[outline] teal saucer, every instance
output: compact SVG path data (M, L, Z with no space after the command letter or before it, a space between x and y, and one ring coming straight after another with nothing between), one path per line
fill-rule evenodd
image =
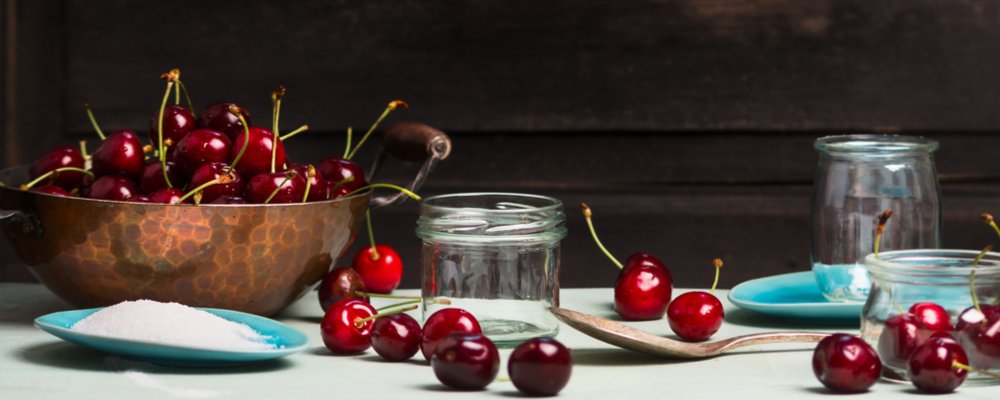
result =
M860 302L831 302L821 294L812 271L777 275L746 281L733 288L728 295L729 301L741 308L768 315L784 317L808 319L836 319L841 320L852 319L859 320L864 303Z
M245 324L262 335L270 338L265 342L274 345L274 349L260 350L220 350L153 343L80 333L70 329L76 322L103 308L96 308L52 313L36 318L33 324L38 328L69 342L132 359L140 360L162 365L185 367L224 367L237 366L249 363L280 358L302 351L308 347L308 337L300 330L274 320L254 315L230 310L206 308L199 309L231 321Z

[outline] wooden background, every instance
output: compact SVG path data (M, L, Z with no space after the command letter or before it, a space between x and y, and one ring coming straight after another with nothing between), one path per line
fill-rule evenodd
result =
M943 193L945 246L977 249L998 239L975 217L981 211L1000 211L1000 0L641 0L622 2L593 0L365 1L56 1L0 0L2 19L2 165L24 164L49 147L93 137L81 106L91 102L104 129L127 128L144 132L163 92L159 73L178 66L197 106L228 98L250 109L258 123L268 124L269 94L279 83L289 87L281 118L286 130L307 122L314 129L287 143L295 161L309 161L341 152L345 126L366 127L391 99L405 99L413 106L389 120L416 120L436 126L452 135L455 153L433 175L422 194L482 190L550 194L566 202L570 235L563 243L563 286L610 286L617 272L591 244L576 204L590 202L606 245L622 258L635 251L649 251L666 260L678 286L707 286L711 281L711 258L722 257L728 262L721 283L727 287L754 277L808 269L808 209L816 155L810 144L819 135L851 132L900 132L934 137L942 143L937 159ZM376 236L399 249L406 263L404 286L417 287L418 242L413 233L417 205L409 203L376 214ZM32 280L5 240L0 246L0 280ZM382 179L402 183L416 167L395 163ZM371 146L359 157L369 161L377 146Z

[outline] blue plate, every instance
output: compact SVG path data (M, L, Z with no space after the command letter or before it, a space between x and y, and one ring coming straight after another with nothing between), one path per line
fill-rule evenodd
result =
M777 275L743 282L732 289L728 295L729 301L741 308L769 315L785 317L811 319L853 319L859 321L864 303L858 302L831 302L822 296L812 271Z
M275 349L259 350L217 350L146 342L80 333L69 329L78 321L103 308L57 312L35 318L34 325L47 332L66 341L128 358L141 360L163 365L190 367L218 367L235 366L253 362L280 358L302 351L308 347L308 337L301 331L285 324L266 318L254 315L230 310L206 308L198 308L230 321L247 325L262 335L270 338L265 342L274 345Z

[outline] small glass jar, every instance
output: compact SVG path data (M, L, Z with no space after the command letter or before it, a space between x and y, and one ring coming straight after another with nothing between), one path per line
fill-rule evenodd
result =
M550 306L558 306L560 255L560 242L567 234L562 203L555 198L527 194L505 193L462 193L431 197L422 200L416 233L423 242L421 257L423 309L424 319L439 309L453 307L465 309L477 318L485 334L499 345L514 345L532 337L556 335L559 323L549 310Z
M814 146L819 156L812 201L810 260L821 293L830 301L864 302L871 285L863 263L866 255L872 252L875 239L876 218L885 210L891 210L893 214L879 245L884 250L940 248L940 227L941 215L939 187L933 157L939 143L927 138L909 136L860 134L821 137L815 141Z
M873 253L865 258L865 264L870 273L873 285L862 312L861 337L879 351L883 364L883 377L893 380L907 380L905 361L895 365L890 361L893 357L889 354L898 342L888 333L882 338L886 322L890 318L908 311L913 304L920 302L932 302L943 307L951 318L951 327L958 327L948 332L958 341L969 356L971 367L987 369L991 372L1000 372L1000 354L995 354L1000 348L1000 343L993 342L993 350L981 351L983 347L969 336L972 331L968 321L960 323L960 314L965 320L983 316L974 310L972 293L973 287L980 307L995 307L1000 301L1000 253L990 252L985 254L974 269L973 261L980 252L971 250L922 249L881 252L877 258ZM997 384L1000 380L985 374L970 372L966 382ZM986 323L1000 330L1000 319Z

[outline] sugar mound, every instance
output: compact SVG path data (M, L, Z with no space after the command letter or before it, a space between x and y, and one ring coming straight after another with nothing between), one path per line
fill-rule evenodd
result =
M119 303L94 313L74 324L71 329L81 333L169 345L174 345L219 350L260 350L275 349L274 345L266 343L268 336L263 336L248 326L221 318L213 314L176 303L165 303L149 300L138 300Z

